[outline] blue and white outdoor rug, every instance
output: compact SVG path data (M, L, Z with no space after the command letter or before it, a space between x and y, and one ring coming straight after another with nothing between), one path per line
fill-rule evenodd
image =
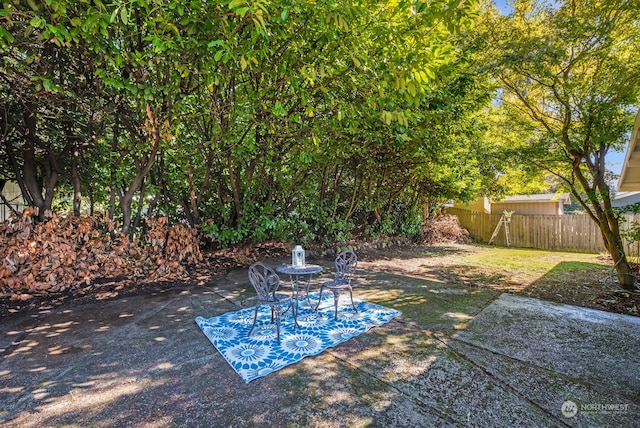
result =
M281 343L277 343L276 323L271 323L270 308L263 305L259 311L256 326L249 338L247 334L252 326L255 308L252 307L210 318L197 317L196 322L203 332L231 366L243 379L246 383L295 363L308 356L318 355L329 347L333 347L365 332L372 327L381 326L402 313L379 305L354 299L358 312L353 311L348 295L340 296L338 320L334 321L333 293L324 293L322 302L317 313L312 311L306 300L299 302L297 319L300 327L293 331L294 323L290 310L281 317L280 333ZM317 302L318 292L309 294L313 305Z

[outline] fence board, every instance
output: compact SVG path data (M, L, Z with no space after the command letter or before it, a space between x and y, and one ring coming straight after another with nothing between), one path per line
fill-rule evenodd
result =
M11 210L8 206L3 203L0 203L0 222L4 221L9 219L11 215ZM12 207L19 213L23 211L25 207L25 205L19 204L11 204Z
M520 215L514 214L509 225L511 245L515 247L525 247L551 250L596 253L607 252L598 226L586 215ZM446 212L458 216L461 226L469 231L471 237L478 242L487 243L500 219L501 214L488 214L455 208L448 208ZM624 220L619 224L623 233L635 224L640 223L640 215L629 214L624 216ZM638 257L640 249L640 243L625 241L625 251L628 256ZM502 246L506 245L505 234L502 228L494 242L498 245Z

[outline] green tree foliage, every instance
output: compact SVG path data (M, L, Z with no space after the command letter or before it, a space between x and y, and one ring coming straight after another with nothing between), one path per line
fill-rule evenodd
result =
M341 240L353 233L416 233L419 229L421 206L454 197L471 198L495 171L481 160L486 150L476 112L487 102L488 91L477 76L474 54L463 51L467 35L479 13L478 3L464 0L352 2L286 0L224 1L132 0L116 2L55 0L32 2L3 0L0 15L1 90L8 95L3 104L3 147L17 178L26 177L24 171L46 171L51 177L48 194L35 185L25 185L26 193L52 198L58 176L68 177L77 199L86 193L122 222L124 232L135 232L143 215L161 214L202 226L223 244L274 238L293 240ZM21 129L25 117L32 118L34 130ZM33 183L43 182L35 172Z
M11 178L17 178L26 201L30 204L40 208L40 219L51 208L55 189L61 176L79 193L81 177L79 166L95 134L96 119L92 116L99 108L93 101L95 79L87 66L90 62L84 50L72 42L77 33L70 29L61 29L53 25L48 26L45 22L60 20L67 11L56 2L50 8L36 2L29 2L24 5L4 2L0 18L3 24L0 33L0 51L2 55L2 66L0 70L2 98L0 126L3 138L3 168L12 172ZM74 198L74 210L79 211L79 198Z
M615 262L619 280L625 288L633 288L635 279L626 260L620 235L618 217L611 208L611 199L605 166L605 156L612 149L619 150L624 146L632 121L632 109L638 106L640 91L640 60L636 52L640 43L640 3L636 0L580 0L549 3L523 0L514 2L515 11L506 17L488 11L483 27L487 63L496 73L503 90L500 109L507 118L504 123L512 135L518 135L521 141L511 141L513 149L509 155L516 161L553 174L584 208L586 212L599 226L606 246Z

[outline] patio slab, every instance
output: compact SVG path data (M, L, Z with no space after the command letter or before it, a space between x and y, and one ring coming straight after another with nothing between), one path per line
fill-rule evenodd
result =
M0 423L9 426L266 426L379 427L464 426L597 426L634 427L640 419L640 318L562 305L474 288L456 287L443 283L370 270L360 272L355 285L358 298L401 310L404 315L330 350L245 385L194 323L195 316L209 317L252 305L252 295L245 270L234 271L204 286L183 288L146 295L80 305L68 305L36 313L1 318L0 356ZM325 265L330 272L331 262L315 261Z

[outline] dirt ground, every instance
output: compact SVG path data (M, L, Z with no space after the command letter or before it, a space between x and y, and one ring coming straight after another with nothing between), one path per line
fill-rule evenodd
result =
M611 260L605 256L598 259L602 267L600 276L594 276L593 270L574 270L564 275L536 278L517 272L507 276L501 274L491 267L473 266L459 266L459 255L490 250L486 247L458 244L437 245L400 245L378 248L360 245L358 252L361 268L373 267L380 270L424 278L434 278L454 284L488 288L534 298L628 315L640 316L640 293L631 293L622 290L610 281L603 281L603 276L611 275ZM14 299L8 292L0 297L0 316L27 311L34 311L63 304L78 305L88 301L109 300L195 284L203 285L234 268L247 267L254 261L287 256L290 250L286 244L272 243L250 248L206 252L203 263L190 271L190 277L180 282L154 282L116 278L104 279L88 285L61 293L32 297L27 300Z

